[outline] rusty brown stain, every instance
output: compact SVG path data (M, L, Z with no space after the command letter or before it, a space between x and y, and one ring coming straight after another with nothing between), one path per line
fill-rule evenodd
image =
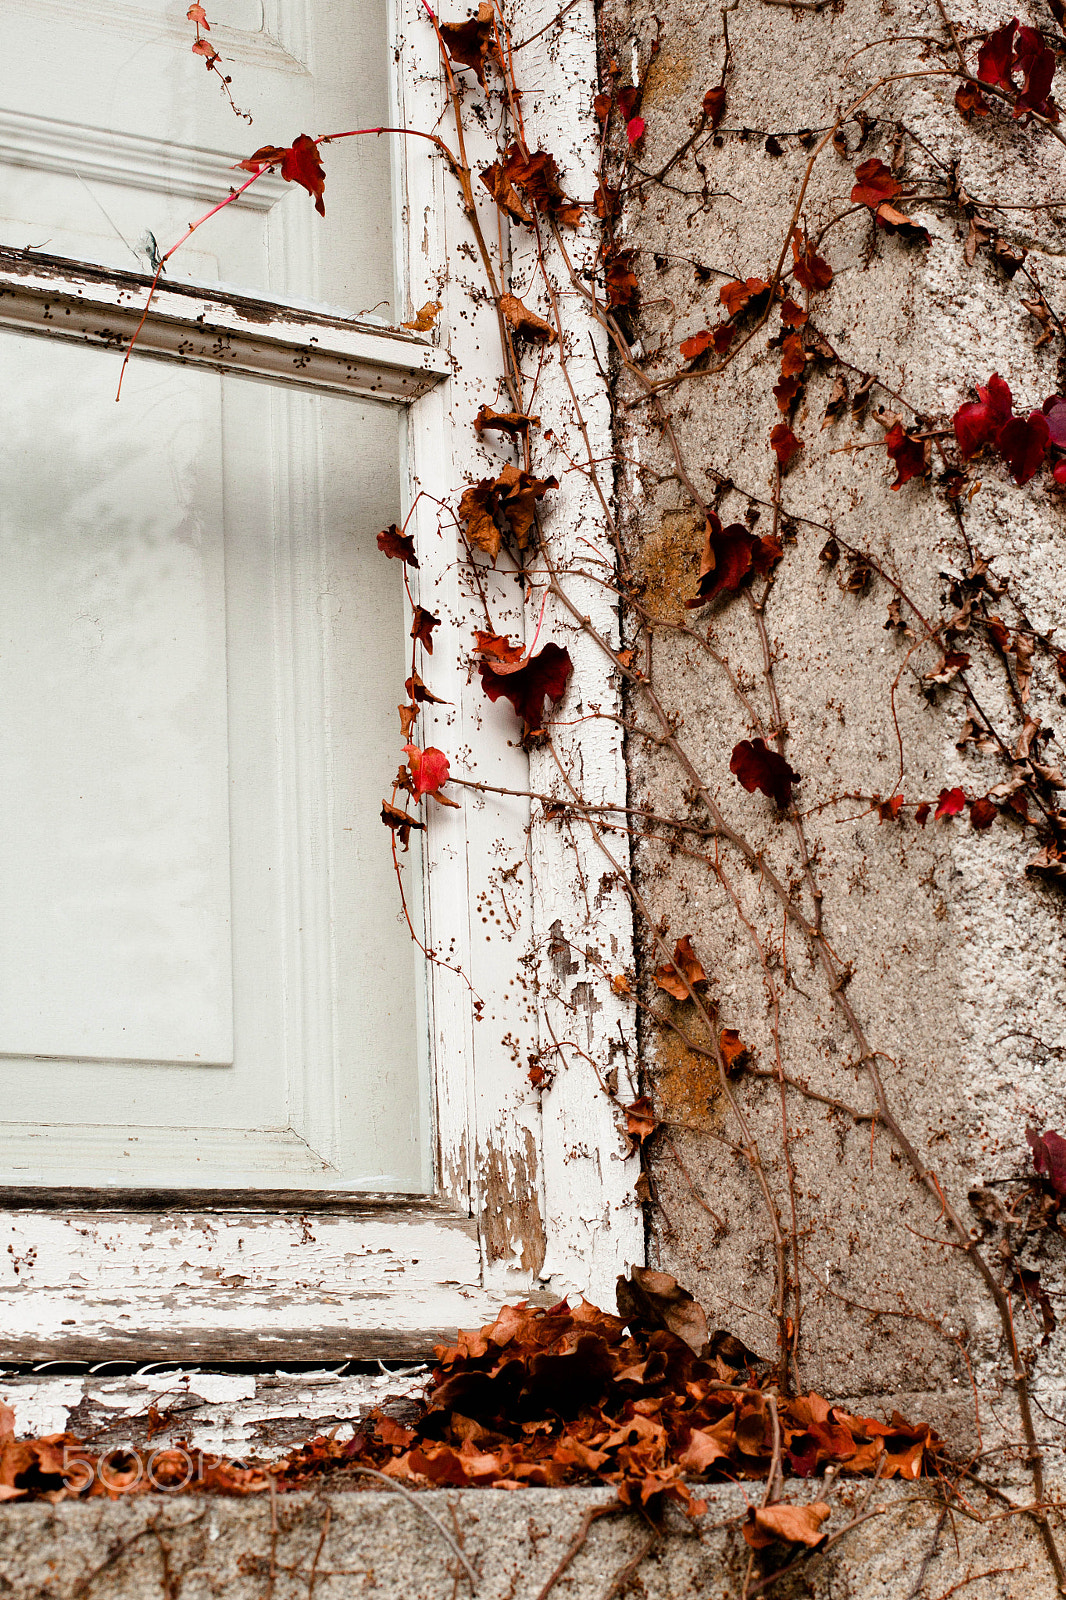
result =
M641 602L647 610L653 623L656 618L674 624L691 620L685 605L686 598L696 595L703 541L702 521L690 510L665 512L658 529L648 531L641 541L633 563L635 575L643 587Z
M537 1148L532 1132L526 1128L524 1135L525 1153L514 1150L506 1153L494 1145L482 1155L483 1209L483 1228L489 1259L493 1261L508 1260L519 1254L522 1269L537 1276L544 1262L546 1243L537 1182Z
M696 64L691 52L663 46L650 63L644 79L644 90L642 105L644 109L662 103L673 106L679 96L690 84L696 69ZM697 100L702 98L702 91L700 96L693 96Z
M715 1062L689 1049L678 1036L664 1028L659 1033L654 1045L655 1113L665 1121L677 1121L705 1127L715 1127L722 1121L719 1110L720 1090Z

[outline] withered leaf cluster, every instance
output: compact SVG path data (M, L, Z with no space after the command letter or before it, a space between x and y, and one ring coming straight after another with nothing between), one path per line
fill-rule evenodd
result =
M912 1426L895 1412L888 1424L851 1414L814 1393L791 1398L776 1394L769 1366L726 1332L708 1332L703 1310L670 1275L637 1268L619 1284L619 1316L582 1302L576 1307L504 1306L494 1322L436 1349L437 1363L416 1418L408 1427L378 1412L347 1441L319 1437L277 1462L234 1462L207 1456L190 1479L188 1453L179 1448L115 1453L107 1460L69 1434L16 1440L12 1411L0 1405L0 1501L124 1495L156 1486L240 1495L298 1488L354 1466L368 1466L410 1486L548 1486L591 1481L612 1485L623 1504L654 1509L668 1497L697 1515L707 1506L688 1486L691 1478L733 1481L765 1480L774 1462L774 1409L779 1429L779 1467L784 1475L809 1479L830 1465L846 1473L915 1479L931 1468L941 1441L927 1425ZM799 1507L783 1501L748 1519L744 1536L758 1549L775 1539L814 1546L829 1510L819 1502Z

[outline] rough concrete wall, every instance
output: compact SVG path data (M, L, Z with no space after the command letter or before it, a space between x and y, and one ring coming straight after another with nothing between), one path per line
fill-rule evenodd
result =
M944 496L918 480L892 491L877 406L911 417L889 390L940 423L998 369L1026 409L1057 389L1061 338L1037 347L1038 328L1020 302L1033 291L982 254L965 264L965 223L945 205L915 201L906 207L932 234L928 248L885 235L860 206L829 232L822 247L836 274L829 291L811 297L811 322L851 367L814 363L793 427L804 448L781 482L785 547L766 613L790 761L804 779L796 793L824 897L824 926L881 1067L890 1104L968 1225L980 1222L967 1197L982 1185L1009 1202L1027 1172L1026 1122L1056 1127L1066 1118L1062 893L1024 874L1034 835L1001 816L987 833L956 820L916 827L912 811L882 825L861 796L902 794L910 804L957 784L979 796L1004 776L993 757L956 748L965 710L957 685L930 691L920 680L937 662L888 625L892 587L875 575L862 595L848 591L849 564L819 559L831 533L872 554L929 615L940 615L946 574L970 563ZM795 1187L802 1381L828 1393L926 1415L962 1450L978 1447L969 1368L981 1389L984 1437L1016 1437L1010 1376L991 1301L885 1130L790 1090L784 1098ZM722 316L717 290L728 278L771 277L813 141L879 76L952 62L944 21L933 0L847 0L822 10L743 0L727 13L732 52L723 125L628 202L625 244L637 247L644 306L631 325L640 366L657 381L679 368L678 343ZM679 483L668 443L646 403L618 410L619 443L628 462L621 496L654 628L655 681L728 821L743 831L810 912L796 841L767 798L746 794L729 775L730 750L755 729L713 647L769 728L773 723L754 618L744 597L686 611L698 581L703 519ZM653 1258L696 1292L714 1321L774 1357L774 1251L765 1208L713 1067L666 1027L645 1026L644 1063L657 1114L668 1124L651 1143ZM869 1113L875 1102L854 1041L803 938L782 935L782 906L726 844L720 852L743 919L719 879L672 840L639 845L640 882L672 941L690 933L727 1027L737 1028L760 1070L775 1068L768 983L751 939L757 933L781 996L780 1039L784 1069L818 1093ZM858 150L859 126L848 123L846 158L830 147L817 163L802 212L811 233L848 208L856 163L875 155L893 161L916 192L935 192L953 162L964 190L988 203L1045 207L993 212L1006 243L1024 248L1053 308L1066 306L1062 146L1045 130L993 116L968 128L953 109L954 81L933 77L886 85L864 107L877 121ZM665 397L692 482L729 524L757 511L756 533L771 531L778 352L766 348L780 326L775 315L722 374L691 379ZM723 14L689 0L606 0L607 54L644 81L642 171L655 174L688 137L723 58ZM1061 627L1064 564L1061 502L1044 477L1021 489L991 462L964 517L971 544L1013 588L1038 629ZM789 1204L779 1088L742 1071L734 1078L787 1227ZM1063 1416L1063 1345L1018 1297L1015 1318L1048 1419ZM634 802L670 816L687 810L673 757L638 736L630 741ZM993 720L1015 725L1007 679L997 664L976 652L969 680ZM881 380L863 420L822 418L839 373L853 393L866 373ZM1037 662L1032 713L1057 731L1063 701L1051 667ZM1032 1247L1053 1307L1066 1284L1059 1235ZM662 955L646 940L645 1000L690 1027L693 1007L668 1000L646 977ZM951 10L963 39L1007 20L988 4ZM1050 11L1022 17L1056 36ZM637 399L639 387L622 371L620 398ZM1040 1418L1041 1432L1055 1445L1062 1425ZM890 699L895 678L903 777Z
M10 1600L119 1600L203 1600L219 1595L246 1600L367 1595L382 1600L450 1600L473 1591L469 1581L432 1519L436 1518L472 1564L478 1600L536 1600L581 1534L585 1514L612 1499L608 1490L425 1491L415 1507L388 1492L296 1494L278 1499L273 1510L263 1497L241 1501L154 1496L130 1500L8 1507L0 1521L0 1591ZM972 1600L1047 1600L1056 1591L1039 1570L1034 1538L1017 1524L984 1526L959 1517L956 1546L931 1496L881 1487L869 1501L865 1487L840 1484L828 1529L867 1517L834 1547L773 1587L778 1600L841 1600L841 1596L896 1597L922 1577L939 1593L958 1571ZM664 1538L652 1542L646 1524L634 1516L593 1521L581 1548L551 1588L558 1600L600 1600L625 1590L655 1600L732 1600L748 1570L751 1553L737 1531L747 1506L741 1489L725 1485L714 1491L706 1515L688 1523L679 1513L667 1516ZM780 1549L753 1564L752 1593L782 1559Z

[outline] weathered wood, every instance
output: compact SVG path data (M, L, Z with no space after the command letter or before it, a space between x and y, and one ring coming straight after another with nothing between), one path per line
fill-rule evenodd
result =
M137 335L135 354L316 392L405 404L435 385L450 369L449 356L411 333L259 299L161 280L145 315L152 278L23 250L0 249L0 326L22 333L64 339L120 351Z

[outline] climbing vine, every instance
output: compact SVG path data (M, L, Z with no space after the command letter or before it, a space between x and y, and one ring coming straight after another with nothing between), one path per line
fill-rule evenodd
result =
M744 1373L722 1415L677 1415L645 1468L736 1471L736 1457L693 1440L729 1415L734 1445L747 1411L756 1411L767 1478L761 1533L817 1546L822 1516L789 1533L782 1478L820 1470L833 1452L780 1443L780 1418L812 1422L804 1366L815 1297L810 1238L817 1227L797 1135L796 1106L815 1107L869 1141L871 1171L877 1139L924 1199L916 1236L959 1263L991 1307L1018 1418L1011 1444L1032 1478L1032 1494L1017 1510L1036 1524L1061 1590L1066 1581L1031 1390L1025 1317L1046 1343L1056 1318L1032 1252L1054 1250L1066 1180L1058 1134L1031 1127L1032 1170L1019 1158L1014 1193L971 1197L969 1213L909 1127L907 1086L874 1008L826 915L825 849L813 835L822 816L901 831L1013 829L1025 842L1033 894L1057 892L1066 877L1066 815L1050 707L1066 677L1066 648L971 532L971 511L989 482L1055 507L1066 477L1066 330L1003 202L969 192L956 161L920 138L885 102L900 84L947 87L966 140L990 127L1066 144L1053 91L1064 40L1016 19L964 38L941 1L911 65L906 38L877 41L898 53L823 128L758 133L771 162L790 144L801 158L796 183L780 186L771 252L727 270L634 243L631 219L659 193L709 203L707 154L753 130L728 128L736 41L722 10L718 76L695 101L684 142L654 162L656 35L627 75L609 11L602 22L602 84L588 96L599 156L593 192L574 195L564 163L527 140L517 51L502 6L483 0L472 17L441 20L425 5L439 48L450 127L347 130L256 149L228 205L268 169L303 187L324 215L327 146L387 131L424 140L448 168L472 236L499 331L499 384L469 423L514 457L477 483L434 486L444 526L457 529L485 625L443 648L465 652L488 700L512 706L516 738L556 763L551 789L527 794L544 823L587 832L609 880L628 897L644 962L634 973L587 954L603 985L632 1004L646 1046L665 1039L708 1070L714 1115L685 1124L672 1115L653 1071L636 1101L618 1101L607 1062L596 1067L601 1091L616 1098L620 1133L650 1158L641 1182L654 1244L663 1245L662 1175L673 1161L719 1242L729 1227L684 1163L681 1136L712 1139L742 1166L772 1254L774 1351ZM999 369L956 374L963 400L935 409L848 354L827 319L844 249L859 235L867 267L887 248L918 259L934 245L926 218L952 224L960 266L982 265L1007 294L1019 290L1036 351L1055 352L1058 372L1042 393ZM894 782L877 790L819 788L817 752L792 727L772 618L804 549L813 543L822 577L858 608L881 604L894 665L882 712L895 752ZM418 735L424 706L435 704L431 658L448 633L409 586L419 553L405 525L377 536L382 557L399 562L411 612L411 657L399 712L401 765L382 807L400 882L412 831L434 826L428 802L455 807L460 786L491 793L493 785ZM796 486L808 470L817 392L823 430L853 431L838 447L861 500L871 455L891 472L891 491L941 518L939 592L902 569L892 550L817 518ZM619 720L644 791L619 808L592 803L555 742L576 688L571 634L601 650L621 690L621 710L582 713ZM715 465L689 443L689 407L737 377L740 360L777 415L759 444ZM611 363L616 459L595 458L572 377L566 308L578 303L597 326ZM741 1013L708 957L701 919L679 928L672 877L693 875L713 894L762 990L759 1010ZM852 1097L825 1092L800 1074L796 994L817 981L846 1040ZM594 492L612 565L560 555L552 504L564 472L579 473ZM932 716L949 715L969 775L912 772L907 753L914 709L906 693ZM686 546L666 581L652 573L635 498L669 491ZM512 639L494 614L482 576L491 566L515 574L538 621L530 644ZM714 716L737 731L726 761L715 766L695 708L677 704L695 664L715 682ZM955 1461L899 1419L916 1469L934 1462L949 1504L962 1502L984 1460ZM909 1318L950 1348L982 1412L968 1329L903 1302L868 1312ZM702 294L701 324L679 339L658 283L684 264ZM532 242L535 280L511 282L483 222L486 195L499 225ZM434 1481L435 1452L412 1438L379 1438L414 1480ZM820 1401L843 1464L883 1449ZM190 6L196 49L233 101L203 6ZM477 171L466 155L470 117L498 130L496 158ZM591 582L610 595L621 637L598 629L578 597ZM569 399L565 418L541 415L541 372L553 363ZM484 1341L441 1356L444 1368L495 1375ZM528 1064L531 1089L547 1094L566 1059L560 1046ZM459 1436L447 1436L459 1481L485 1481L464 1468ZM622 1422L638 1414L624 1385L612 1399ZM648 434L645 458L634 459L635 417ZM429 302L414 325L427 331L440 307ZM555 1328L561 1354L581 1330ZM565 38L566 6L549 25Z

